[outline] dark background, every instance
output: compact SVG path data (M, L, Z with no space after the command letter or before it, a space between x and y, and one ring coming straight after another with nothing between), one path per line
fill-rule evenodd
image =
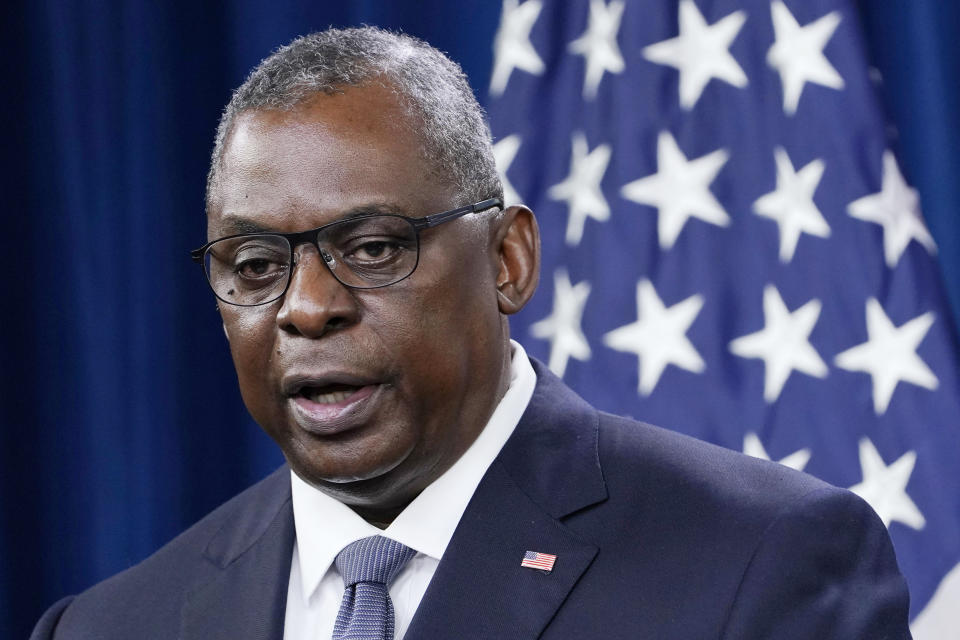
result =
M204 243L203 187L216 122L231 91L260 59L295 36L332 25L376 24L421 36L463 64L482 102L485 98L500 7L496 0L392 0L344 2L297 1L204 3L45 0L7 4L2 25L4 94L0 124L5 158L1 196L4 208L0 350L2 373L0 412L0 638L24 638L45 607L63 595L74 593L142 559L210 509L277 466L282 457L244 411L213 299L187 250ZM874 0L859 3L871 57L884 78L884 93L907 178L920 190L928 223L935 238L955 315L960 308L960 47L960 4L951 0Z

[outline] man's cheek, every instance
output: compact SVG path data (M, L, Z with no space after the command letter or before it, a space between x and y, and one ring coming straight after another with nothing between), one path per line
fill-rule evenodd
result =
M253 347L250 341L241 334L232 338L230 344L230 349L234 364L239 376L243 379L246 375L250 375L258 370L262 356L259 349Z
M273 335L276 324L270 321L260 313L258 307L244 309L253 313L248 313L224 315L224 328L228 338L231 351L237 364L259 354L270 356L270 346L273 342Z

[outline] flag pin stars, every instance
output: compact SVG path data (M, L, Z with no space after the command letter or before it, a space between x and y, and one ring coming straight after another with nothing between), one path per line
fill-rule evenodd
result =
M521 567L529 568L539 570L548 573L552 571L557 556L549 554L527 550L521 562Z

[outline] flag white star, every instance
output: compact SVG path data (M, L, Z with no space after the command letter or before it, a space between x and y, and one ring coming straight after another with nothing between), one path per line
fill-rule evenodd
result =
M743 453L750 456L766 460L771 460L771 459L758 436L753 432L749 432L744 436ZM811 450L808 448L803 448L793 453L778 461L780 464L799 471L803 471L811 456Z
M500 140L493 145L493 149L494 159L504 192L504 205L507 206L523 202L522 198L517 192L507 177L507 173L521 145L522 140L520 136L516 134L512 134Z
M792 260L801 234L806 233L823 238L830 236L831 229L812 199L823 174L825 166L823 161L817 158L796 172L787 153L782 147L777 147L774 152L777 171L776 190L760 197L753 205L755 214L772 219L777 222L780 232L780 250L779 255L781 262L788 263Z
M590 282L584 281L572 286L566 269L556 269L554 276L554 294L553 309L550 316L531 325L530 332L536 338L551 340L551 346L548 366L557 376L562 378L570 357L583 361L589 360L591 356L590 346L581 328L582 316L591 289Z
M707 366L696 349L685 335L702 308L705 301L701 295L694 295L668 308L664 304L651 283L644 278L637 284L637 321L606 333L603 339L605 345L616 350L638 355L639 382L638 389L640 394L649 395L654 389L667 365L672 364L691 372L702 373Z
M705 87L712 78L717 78L739 88L747 87L748 77L728 50L746 20L746 13L742 11L733 12L712 25L708 25L693 0L681 0L679 7L679 33L677 37L646 46L641 53L645 58L655 63L676 67L680 71L679 85L680 105L688 111L695 106Z
M542 0L527 0L519 5L517 0L503 0L501 19L494 41L494 63L491 77L490 94L495 97L502 95L515 68L537 75L544 73L545 65L530 40L530 33L542 9Z
M734 354L744 358L758 358L764 360L765 368L764 399L769 403L776 401L793 369L817 378L825 378L828 372L828 367L809 341L809 337L819 317L822 305L818 299L812 299L792 313L788 310L778 290L772 284L764 288L763 302L765 325L762 330L733 340L728 347Z
M668 132L662 132L658 138L657 159L658 173L625 184L621 190L621 196L632 201L656 207L659 211L658 224L658 235L660 247L665 250L671 249L688 219L694 217L719 226L728 226L731 222L729 216L710 191L709 186L729 158L728 151L721 149L689 161L679 148L673 136Z
M582 238L586 218L590 217L602 222L610 218L610 208L600 186L611 156L612 149L609 144L601 144L588 153L588 145L585 135L578 131L572 135L572 155L568 177L562 182L549 188L548 195L551 199L566 201L568 206L568 221L566 233L566 243L570 246L577 246Z
M905 381L933 391L938 387L939 380L923 360L917 355L916 350L934 322L934 312L927 312L909 321L899 327L895 327L876 298L869 298L866 307L866 320L868 341L838 354L835 359L836 366L851 371L862 371L872 375L874 408L877 415L885 413L898 382Z
M568 45L568 50L572 53L584 56L586 65L583 92L584 99L591 100L596 97L599 85L605 72L622 73L625 67L624 61L617 43L617 37L625 4L624 0L612 0L608 6L603 0L590 0L588 26L586 32Z
M839 90L844 87L844 80L823 54L823 50L842 20L839 11L834 11L802 27L781 0L775 0L770 4L775 35L775 42L768 51L767 63L779 72L783 88L784 112L788 115L795 115L805 84L809 82Z
M934 240L924 223L919 208L919 198L916 190L907 184L899 168L894 154L888 150L883 154L883 171L881 192L862 197L848 205L847 209L849 216L881 225L883 229L884 252L886 263L890 269L895 268L911 240L916 238L931 254L935 253L937 248Z
M924 529L926 522L923 515L906 491L917 458L915 450L908 451L887 467L872 441L865 437L859 441L859 455L863 481L849 489L866 500L888 528L892 521L899 521L916 530Z

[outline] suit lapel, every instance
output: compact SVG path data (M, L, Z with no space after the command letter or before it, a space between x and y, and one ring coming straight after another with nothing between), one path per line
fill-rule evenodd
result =
M531 403L507 444L485 475L461 519L407 633L406 640L454 637L461 639L503 637L522 639L539 637L597 553L597 547L574 534L560 521L563 517L607 498L597 458L597 413L534 360L539 381ZM550 574L520 566L526 550L558 556Z
M181 640L232 640L238 638L249 640L282 640L290 565L295 534L289 484L289 470L285 465L268 483L260 495L255 495L243 510L230 517L208 546L204 554L213 565L214 577L198 586L186 597L182 612Z

